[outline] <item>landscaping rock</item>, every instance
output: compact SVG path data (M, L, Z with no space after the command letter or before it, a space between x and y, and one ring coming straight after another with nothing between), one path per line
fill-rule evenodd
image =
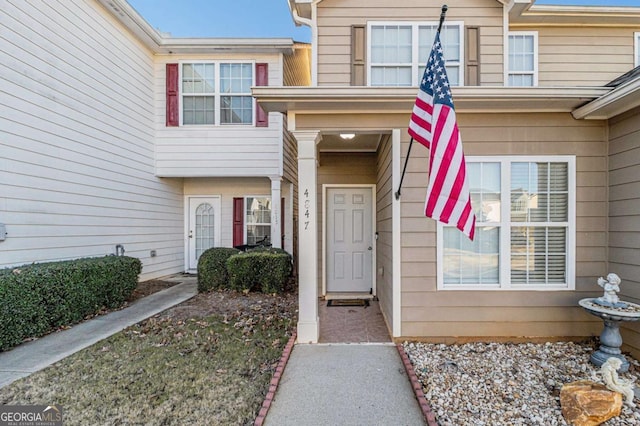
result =
M563 385L560 394L560 401L562 409L562 414L569 424L577 426L596 426L614 417L619 416L622 408L622 394L608 390L604 385L585 380L581 380Z
M569 424L563 416L560 401L560 393L563 384L588 379L599 382L598 368L589 362L589 358L594 349L594 343L555 342L551 343L483 343L479 342L453 345L406 342L403 346L410 359L427 400L433 411L440 426L552 426L565 426ZM640 405L634 408L623 405L619 416L611 418L605 424L609 426L640 425ZM640 383L640 362L627 355L631 365L630 370L621 375L622 379Z

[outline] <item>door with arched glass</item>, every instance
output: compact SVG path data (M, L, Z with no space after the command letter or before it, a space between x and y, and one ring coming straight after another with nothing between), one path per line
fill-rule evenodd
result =
M206 250L212 247L220 246L220 197L189 197L189 209L187 229L187 269L197 271L197 263L202 253Z

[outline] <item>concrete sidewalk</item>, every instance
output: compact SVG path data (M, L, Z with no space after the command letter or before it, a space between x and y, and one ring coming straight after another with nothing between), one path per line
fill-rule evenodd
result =
M143 320L191 298L197 294L197 285L195 280L189 277L179 279L182 283L140 299L124 309L100 316L74 326L68 330L52 333L36 340L21 345L7 352L0 352L0 388L42 369L64 358ZM169 280L178 280L173 278Z
M425 425L424 418L397 350L393 344L295 345L264 423L268 426L305 425L395 425Z

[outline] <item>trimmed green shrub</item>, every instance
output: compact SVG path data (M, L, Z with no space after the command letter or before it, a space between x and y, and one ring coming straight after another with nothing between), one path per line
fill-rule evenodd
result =
M229 275L231 288L240 291L252 291L259 290L265 293L279 293L283 291L292 270L292 260L290 255L286 251L279 249L259 249L231 256L227 261L227 268Z
M137 285L142 266L139 259L120 256L108 256L100 258L88 258L69 261L35 264L0 270L0 346L0 350L6 350L18 344L28 337L38 337L61 326L74 323L105 308L115 308L120 306L131 296Z
M229 288L229 276L227 270L227 259L232 256L240 253L240 250L233 248L215 247L217 248L211 248L202 253L198 261L198 292L206 292L214 289Z

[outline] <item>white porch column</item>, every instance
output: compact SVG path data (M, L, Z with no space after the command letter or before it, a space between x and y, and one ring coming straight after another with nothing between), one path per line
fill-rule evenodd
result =
M271 235L270 235L272 247L277 248L282 248L282 243L281 220L282 216L281 209L281 177L271 177Z
M298 225L299 305L299 320L297 328L297 340L302 343L317 343L319 336L318 301L318 236L317 213L317 153L316 146L321 138L320 131L294 131L293 134L297 141L298 153Z

